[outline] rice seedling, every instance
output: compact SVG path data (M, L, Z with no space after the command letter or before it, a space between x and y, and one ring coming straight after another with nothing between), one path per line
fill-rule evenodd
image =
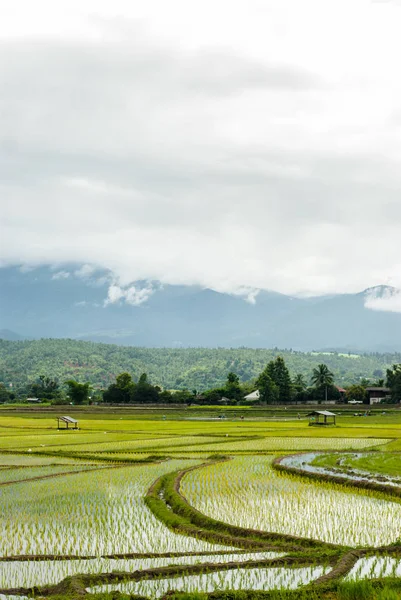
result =
M216 464L189 472L182 480L181 490L191 505L208 516L242 527L300 536L348 546L378 546L391 543L398 539L401 526L400 502L388 500L373 492L349 489L333 484L306 482L295 476L275 472L271 466L272 458L267 456L237 457L232 461Z
M312 581L328 571L328 567L316 566L290 569L289 568L251 569L240 568L232 571L221 571L181 577L162 579L156 579L100 586L88 590L92 592L109 592L117 590L123 593L143 595L152 598L156 598L172 590L187 592L209 592L231 590L252 590L295 589Z
M375 597L374 594L374 590L370 582L364 580L356 582L354 581L341 583L338 589L338 600L370 600Z
M373 556L369 557L360 558L344 580L348 581L356 581L366 579L374 579L388 577L401 577L401 559L387 556Z
M12 482L15 482L44 477L54 476L54 475L86 471L96 468L101 468L101 467L82 464L80 465L74 465L51 466L33 467L8 468L0 470L0 485Z
M266 437L258 439L224 442L209 449L208 451L219 451L218 448L223 452L238 453L244 452L248 453L263 452L292 451L313 450L329 450L360 449L371 447L390 441L377 438L345 438L311 437L307 438L301 437ZM190 446L185 449L188 452L201 449L193 446Z
M142 559L119 559L99 558L86 560L28 561L20 561L0 562L0 589L9 589L19 587L26 588L48 584L56 584L66 577L78 574L92 574L109 573L117 571L124 572L133 572L139 570L163 567L171 565L186 565L208 563L218 563L234 561L245 561L249 560L266 559L283 556L283 554L271 552L216 555L165 557Z
M54 456L39 456L32 454L0 454L0 465L6 467L12 467L27 466L31 467L40 466L67 465L78 465L82 466L83 462L75 459L62 456L52 457ZM95 461L85 461L89 464L96 464Z
M136 552L178 552L215 550L224 548L212 544L172 533L159 522L144 504L143 497L154 480L165 473L188 465L188 461L98 470L60 478L33 481L28 484L7 486L2 489L0 523L0 555L51 554L99 556L105 554Z

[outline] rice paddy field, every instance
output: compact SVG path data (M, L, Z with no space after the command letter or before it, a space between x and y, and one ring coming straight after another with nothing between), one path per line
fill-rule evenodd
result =
M210 410L193 418L190 411L153 410L144 415L115 409L99 412L95 408L71 415L79 420L79 430L57 430L56 416L64 413L54 409L17 411L0 409L0 597L9 600L30 597L73 597L94 594L140 595L152 599L181 594L246 593L250 590L272 598L283 592L315 597L340 598L346 586L371 585L371 598L379 597L385 581L401 591L401 411L373 411L369 417L338 411L337 427L309 427L305 413L293 414L278 407L254 418L241 419L241 410L212 415ZM363 472L363 485L356 478Z

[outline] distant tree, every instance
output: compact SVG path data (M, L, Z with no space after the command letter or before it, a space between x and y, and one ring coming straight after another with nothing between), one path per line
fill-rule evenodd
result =
M334 381L334 375L325 364L319 364L318 367L313 369L312 376L311 380L316 389L324 389L325 397L326 402L328 398L328 388L332 386Z
M31 384L29 390L29 395L31 395L42 400L53 400L60 397L61 393L57 380L52 379L49 377L44 375L40 375L37 381Z
M236 385L239 384L239 379L238 375L233 372L229 372L227 378L227 383Z
M168 390L164 390L159 393L159 402L162 404L167 404L175 402L173 394Z
M147 373L142 373L136 386L134 387L132 395L132 403L157 403L159 400L160 387L151 385L148 381Z
M128 372L124 372L117 375L116 380L116 384L119 389L124 390L130 389L133 385L133 382L132 377Z
M196 396L196 390L192 392L186 389L182 390L179 390L173 393L172 396L172 402L177 403L188 403L193 402Z
M260 394L259 398L262 403L271 404L278 403L279 399L280 392L278 386L274 383L266 368L261 374L257 380L257 386Z
M107 388L103 394L103 398L104 402L109 403L115 404L124 403L129 403L132 398L135 386L135 384L132 379L132 376L128 372L124 372L117 375L116 379L116 383L112 384Z
M121 402L125 403L129 403L132 399L136 385L133 380L131 375L127 372L123 372L116 377L116 386L120 394Z
M127 402L126 398L122 390L118 388L116 384L111 384L103 393L103 402L110 404L117 404Z
M370 380L366 378L362 378L360 381L360 385L365 388L371 385L371 381Z
M214 388L210 390L208 390L203 393L203 397L204 397L206 402L211 405L218 404L222 397L224 397L226 393L226 388L224 387L222 388Z
M9 402L11 398L10 399L10 394L8 390L6 388L3 383L0 383L0 403L2 403Z
M227 377L227 379L225 387L224 396L230 399L230 400L234 400L238 401L242 400L244 394L241 388L238 375L232 372L230 372Z
M367 394L366 389L365 387L361 385L356 384L348 387L346 391L346 397L348 401L353 400L364 402L365 402L367 398Z
M329 397L332 400L340 400L341 395L336 386L332 384L327 386L319 387L310 387L304 392L302 394L301 398L305 401L314 401L319 403L326 402ZM301 401L301 400L298 396L298 400Z
M280 355L273 360L269 362L265 370L278 390L278 402L282 404L290 401L292 397L292 384L290 374L284 360Z
M307 387L307 385L304 377L303 374L299 373L298 375L297 373L293 379L292 384L294 389L297 393L305 391Z
M147 373L142 373L139 379L138 384L144 385L142 384L147 384L148 380L148 378Z
M88 382L83 384L79 383L74 380L69 380L64 383L68 386L68 394L70 398L73 403L79 405L84 403L88 401L91 386Z
M387 378L386 383L388 388L389 386L391 393L391 398L393 402L401 402L401 364L394 364L391 369L387 369Z

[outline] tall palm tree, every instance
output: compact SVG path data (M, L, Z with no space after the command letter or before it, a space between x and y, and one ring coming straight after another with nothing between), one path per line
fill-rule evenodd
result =
M327 387L333 385L334 377L333 373L328 369L327 365L323 364L319 364L318 367L313 369L311 381L315 386L317 388L323 388L324 386L325 392L325 401L327 402Z
M293 379L293 386L300 391L304 391L306 389L307 385L304 378L303 374L296 374Z

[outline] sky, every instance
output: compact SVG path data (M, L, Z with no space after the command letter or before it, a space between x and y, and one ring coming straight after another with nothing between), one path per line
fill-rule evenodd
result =
M380 284L401 286L401 78L398 58L401 54L401 1L356 0L201 0L112 0L2 0L0 7L0 265L50 266L62 273L65 263L103 269L113 274L108 301L130 297L137 281L159 281L163 284L194 284L255 299L255 289L266 289L294 295L315 295L358 291ZM401 308L401 298L389 300Z

